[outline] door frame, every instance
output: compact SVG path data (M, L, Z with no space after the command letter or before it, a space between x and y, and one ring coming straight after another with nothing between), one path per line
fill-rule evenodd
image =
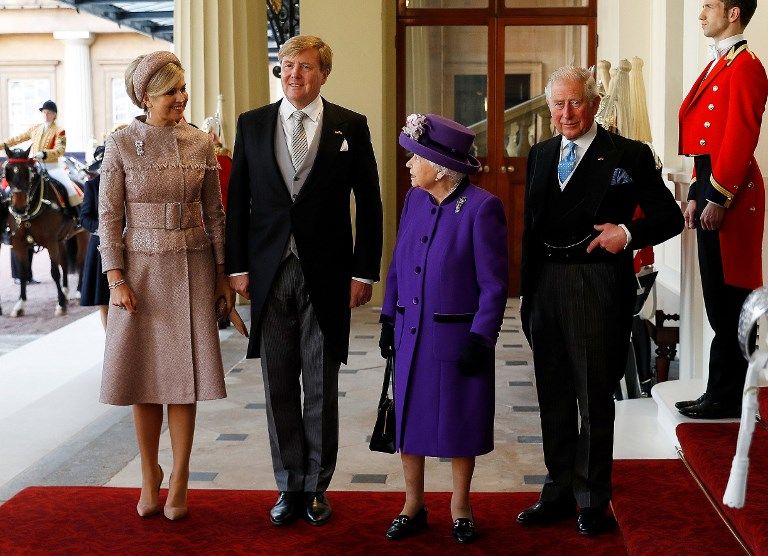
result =
M509 227L508 240L510 263L509 296L519 296L520 247L514 238L521 236L523 191L525 182L525 158L506 158L500 147L499 136L504 130L503 80L498 77L505 75L505 28L511 26L587 26L587 52L588 66L596 65L597 41L597 0L588 0L588 6L567 8L510 8L505 6L505 0L489 0L486 8L457 8L439 9L406 7L406 0L397 0L396 45L396 120L392 135L396 138L406 117L405 108L406 73L405 69L406 47L406 28L416 26L479 26L487 28L488 35L487 65L488 103L487 156L483 161L483 170L472 181L503 199ZM398 222L409 183L405 150L398 148L396 152L396 191ZM501 173L500 168L511 164L520 169L511 176ZM509 188L520 188L510 195Z

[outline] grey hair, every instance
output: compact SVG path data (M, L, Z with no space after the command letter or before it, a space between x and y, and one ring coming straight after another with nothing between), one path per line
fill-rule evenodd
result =
M551 100L553 84L560 81L575 81L583 83L585 99L590 102L597 98L599 95L597 84L591 71L585 68L574 66L564 66L555 70L551 75L545 87L545 94L547 101Z
M425 159L431 167L441 173L446 177L454 184L457 184L467 175L462 173L445 167L427 159Z

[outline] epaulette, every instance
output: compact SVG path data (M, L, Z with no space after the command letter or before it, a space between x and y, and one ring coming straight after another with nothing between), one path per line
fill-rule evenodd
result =
M726 56L727 63L726 64L727 67L731 65L731 64L738 55L745 51L747 51L754 59L755 55L749 50L746 43L741 45L738 49L732 47Z

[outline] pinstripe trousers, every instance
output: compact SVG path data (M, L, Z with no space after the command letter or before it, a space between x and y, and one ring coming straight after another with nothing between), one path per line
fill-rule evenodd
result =
M265 304L261 329L261 360L266 399L266 411L273 467L278 491L323 492L327 489L335 469L338 446L338 373L341 362L333 360L324 347L324 339L309 297L300 263L295 256L289 255L280 266Z
M549 263L544 265L531 308L530 324L537 391L540 409L545 463L548 472L541 494L541 501L564 502L575 500L580 507L604 507L611 499L611 475L615 411L613 395L626 364L632 315L622 302L622 269L611 263L573 264Z

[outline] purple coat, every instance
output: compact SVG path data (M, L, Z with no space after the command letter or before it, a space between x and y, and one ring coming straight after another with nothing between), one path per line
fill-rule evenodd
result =
M508 273L507 232L503 206L497 197L465 181L441 206L424 190L412 188L406 196L392 262L388 273L382 314L395 320L395 397L398 449L408 454L447 457L476 456L493 450L493 426L495 402L493 364L468 377L458 370L458 360L472 332L481 335L489 346L494 346L501 326L506 303Z

